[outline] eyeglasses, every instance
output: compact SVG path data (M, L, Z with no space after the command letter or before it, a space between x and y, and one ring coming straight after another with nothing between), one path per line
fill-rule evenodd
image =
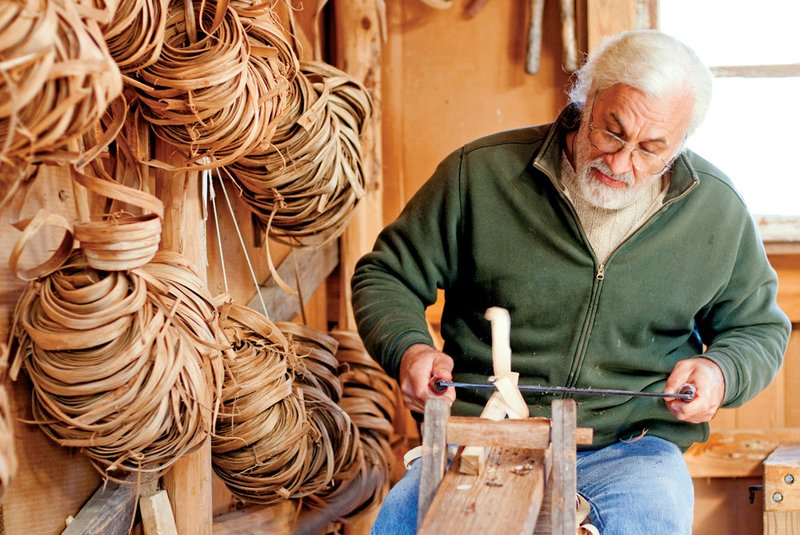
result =
M596 129L593 124L591 116L588 126L589 130L589 142L599 151L606 154L614 154L618 152L629 145L626 141L609 131L604 129ZM664 171L670 164L659 156L653 153L642 149L630 147L631 161L633 166L638 172L648 175L657 175ZM592 114L594 111L594 101L596 101L596 92L595 94L592 106Z

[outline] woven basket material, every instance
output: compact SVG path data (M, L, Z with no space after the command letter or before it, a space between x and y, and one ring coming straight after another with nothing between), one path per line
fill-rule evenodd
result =
M158 476L179 458L201 445L211 433L222 382L223 335L217 324L216 312L198 277L189 268L185 260L173 253L159 253L152 262L137 270L105 272L92 269L78 251L59 270L28 285L15 310L18 349L12 368L12 379L23 364L33 386L33 416L43 431L61 446L79 448L105 477L115 477L116 471L138 471Z
M389 444L393 430L391 422L400 393L396 385L365 352L356 334L344 332L329 334L293 323L273 323L258 312L233 304L224 315L223 327L236 353L223 389L222 407L212 442L212 457L215 470L235 496L249 503L272 504L289 499L302 499L305 505L321 510L332 519L343 519L380 503L388 488L393 453Z
M269 151L249 153L227 168L243 191L245 201L273 239L291 245L314 245L339 236L344 229L357 202L365 194L360 137L372 112L372 101L366 89L346 73L322 62L302 62L300 73L295 77L285 115L277 127Z

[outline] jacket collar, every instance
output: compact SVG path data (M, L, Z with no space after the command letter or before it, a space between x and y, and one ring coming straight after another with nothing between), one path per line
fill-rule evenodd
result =
M563 192L565 188L560 177L561 156L567 133L578 128L580 124L582 106L576 103L571 103L562 110L555 122L550 125L544 141L534 155L532 165L547 175L558 189ZM699 183L699 179L685 152L682 152L673 164L670 173L670 186L664 199L665 203L682 195L693 189Z

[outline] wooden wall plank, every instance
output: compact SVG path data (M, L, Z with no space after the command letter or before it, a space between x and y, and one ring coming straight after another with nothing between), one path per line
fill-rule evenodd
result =
M588 49L591 51L596 49L604 38L622 31L637 29L636 0L587 0L587 31Z
M19 465L16 475L3 497L2 510L2 529L4 533L58 533L65 528L66 518L77 514L81 506L97 488L100 478L87 459L74 450L62 448L52 441L34 425L29 423L32 419L30 408L31 385L24 376L9 388L14 424L14 443ZM0 341L5 342L9 336L14 306L25 284L9 272L8 259L13 245L21 234L9 224L19 219L32 216L40 207L71 218L75 216L73 195L68 172L63 168L47 167L42 169L24 202L18 202L0 212L0 284ZM60 233L50 235L46 229L41 235L37 235L25 253L26 267L43 261L49 248L60 239Z

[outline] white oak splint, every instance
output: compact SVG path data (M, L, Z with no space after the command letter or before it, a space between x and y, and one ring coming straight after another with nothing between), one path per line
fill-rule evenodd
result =
M482 413L481 418L498 421L506 418L517 419L527 418L529 414L528 407L517 387L519 374L511 371L510 324L510 317L507 310L499 307L488 308L484 316L491 322L492 342L492 353L494 380L496 390L489 399ZM488 448L472 445L467 445L462 452L459 468L460 473L477 475L481 473L484 467L488 453Z

